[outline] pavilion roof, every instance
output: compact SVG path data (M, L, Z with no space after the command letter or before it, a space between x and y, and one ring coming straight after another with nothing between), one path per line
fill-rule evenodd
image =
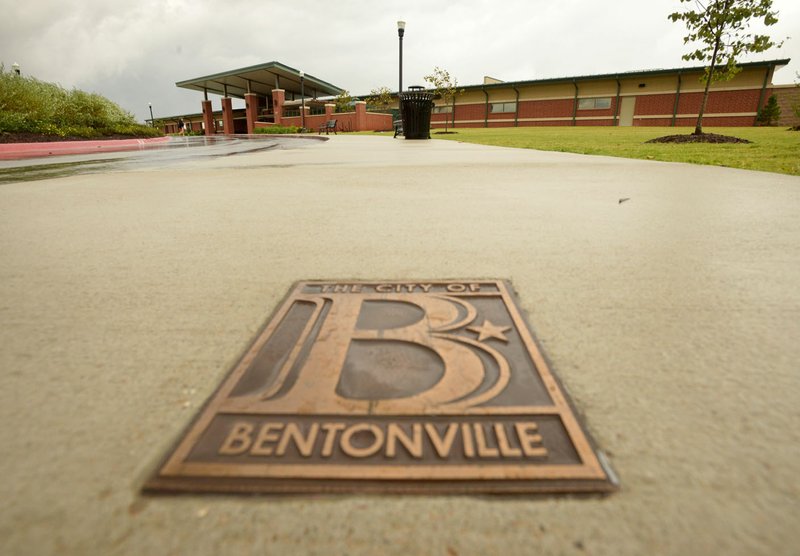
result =
M273 61L266 63L182 81L175 83L178 87L242 99L246 93L250 92L265 96L271 95L272 89L284 89L287 93L287 98L301 94L300 71L278 62ZM304 84L303 88L306 95L312 97L337 95L343 91L338 87L306 73L304 77Z

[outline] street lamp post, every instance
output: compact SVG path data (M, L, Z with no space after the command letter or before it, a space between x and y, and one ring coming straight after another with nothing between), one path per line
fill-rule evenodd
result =
M17 75L15 76L19 76L21 75L20 66L17 62L14 62L12 65L13 72Z
M151 119L151 126L155 128L155 124L153 116L152 103L148 103Z
M304 128L305 107L304 94L304 72L300 70L299 74L300 78L301 92L301 133Z
M398 21L397 25L399 40L399 87L398 94L403 92L403 88L402 84L403 66L403 40L406 21Z

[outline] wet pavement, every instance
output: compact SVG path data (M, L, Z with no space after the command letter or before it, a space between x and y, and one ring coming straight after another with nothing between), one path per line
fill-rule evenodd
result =
M800 177L715 167L462 144L452 141L409 141L339 134L326 142L301 141L309 147L193 158L160 169L102 172L0 186L0 493L0 555L171 554L448 555L525 554L550 555L794 555L800 545L800 372ZM619 476L622 490L607 497L343 496L143 496L142 486L296 281L509 279L542 349L589 431Z
M0 184L24 181L31 181L82 174L92 174L108 172L122 172L140 169L163 169L194 163L198 161L277 149L301 148L327 138L312 136L307 137L263 135L259 136L202 136L170 137L168 141L143 145L135 150L93 152L87 145L87 153L56 156L49 155L11 160L0 160Z

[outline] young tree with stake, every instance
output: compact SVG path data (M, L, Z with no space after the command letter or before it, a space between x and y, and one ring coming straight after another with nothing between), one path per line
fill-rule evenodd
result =
M713 82L729 80L738 72L737 59L746 54L763 52L774 46L780 47L782 43L775 44L767 34L752 34L747 30L752 19L763 20L765 27L777 23L777 11L772 10L772 0L678 0L682 3L692 3L695 9L673 13L668 16L673 22L683 21L689 33L684 37L684 44L699 43L699 48L682 56L683 60L695 60L709 63L701 80L706 84L694 134L702 135L702 121L708 99L710 86Z
M434 95L442 99L445 106L449 106L456 96L462 92L458 87L457 79L451 77L448 71L435 66L432 74L424 77L423 79L434 87ZM449 118L446 117L444 122L445 124L445 132L447 134Z

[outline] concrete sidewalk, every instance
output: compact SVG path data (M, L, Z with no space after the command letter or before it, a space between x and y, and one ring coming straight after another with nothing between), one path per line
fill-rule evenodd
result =
M0 187L0 446L0 554L610 554L795 554L800 543L800 372L800 177L727 169L488 147L440 141L412 142L381 137L337 136L306 148L264 152L188 163L168 169L84 175ZM413 279L510 278L548 357L593 435L620 476L622 490L608 498L328 497L140 496L140 486L296 279Z

